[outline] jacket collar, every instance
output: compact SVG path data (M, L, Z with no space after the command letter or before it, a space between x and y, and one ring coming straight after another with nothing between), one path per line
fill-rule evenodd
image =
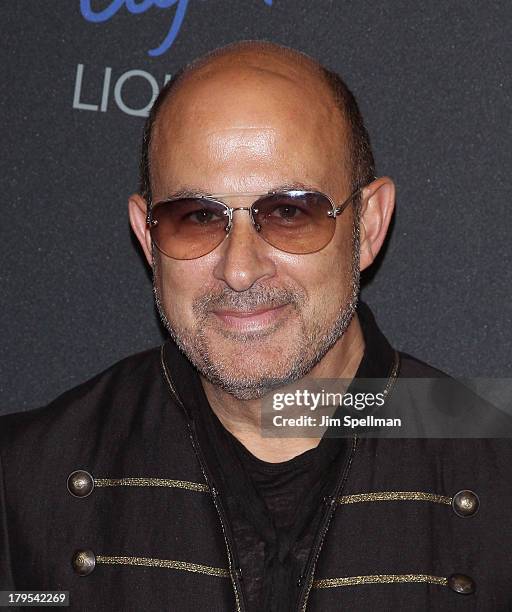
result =
M365 347L363 356L355 376L355 378L388 378L391 374L396 362L396 352L393 348L377 325L375 318L369 306L364 301L359 301L357 312L364 338L365 343Z

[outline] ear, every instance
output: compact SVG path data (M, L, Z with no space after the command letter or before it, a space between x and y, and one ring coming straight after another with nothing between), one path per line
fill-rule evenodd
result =
M143 250L150 267L152 262L151 236L146 224L147 210L147 205L145 199L138 194L134 194L129 197L128 209L129 213L130 224Z
M381 248L388 230L394 209L395 201L395 185L389 177L380 177L364 188L362 194L360 224L360 271L364 270L371 265Z

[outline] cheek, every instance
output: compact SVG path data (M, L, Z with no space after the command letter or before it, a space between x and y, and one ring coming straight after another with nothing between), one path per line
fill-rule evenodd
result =
M204 295L211 286L212 278L212 263L202 262L200 266L196 260L178 261L161 256L157 268L157 281L166 316L173 323L179 323L186 326L190 326L194 323L192 308L194 300Z
M310 255L295 256L296 260L279 270L281 278L288 278L305 293L306 301L304 308L304 317L308 318L313 317L317 320L323 320L330 319L337 314L341 306L344 306L352 291L352 248L344 245L335 249L326 249Z
M344 306L352 293L353 240L350 226L335 234L331 243L324 249L316 253L304 256L297 263L297 270L301 272L295 276L307 292L310 311L315 312L315 316L325 319L330 319L333 315L338 313L340 308Z

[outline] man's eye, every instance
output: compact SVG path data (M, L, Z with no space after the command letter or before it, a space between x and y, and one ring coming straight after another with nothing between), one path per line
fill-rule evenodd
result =
M198 224L206 224L210 222L218 219L218 216L206 209L194 211L186 215L184 220L187 221Z
M298 207L291 205L282 205L275 208L272 212L272 216L276 216L283 219L294 219L301 215L302 211Z

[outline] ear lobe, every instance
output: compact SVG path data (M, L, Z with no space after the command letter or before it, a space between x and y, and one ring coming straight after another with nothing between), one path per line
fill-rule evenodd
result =
M364 270L373 263L383 244L387 233L394 209L395 201L395 187L393 181L388 177L380 177L364 188L361 206L360 227L361 232L360 239L360 271Z
M128 207L129 217L131 227L137 238L144 252L146 259L151 267L152 262L152 243L150 233L146 223L147 213L147 204L144 198L138 194L134 194L129 197Z

